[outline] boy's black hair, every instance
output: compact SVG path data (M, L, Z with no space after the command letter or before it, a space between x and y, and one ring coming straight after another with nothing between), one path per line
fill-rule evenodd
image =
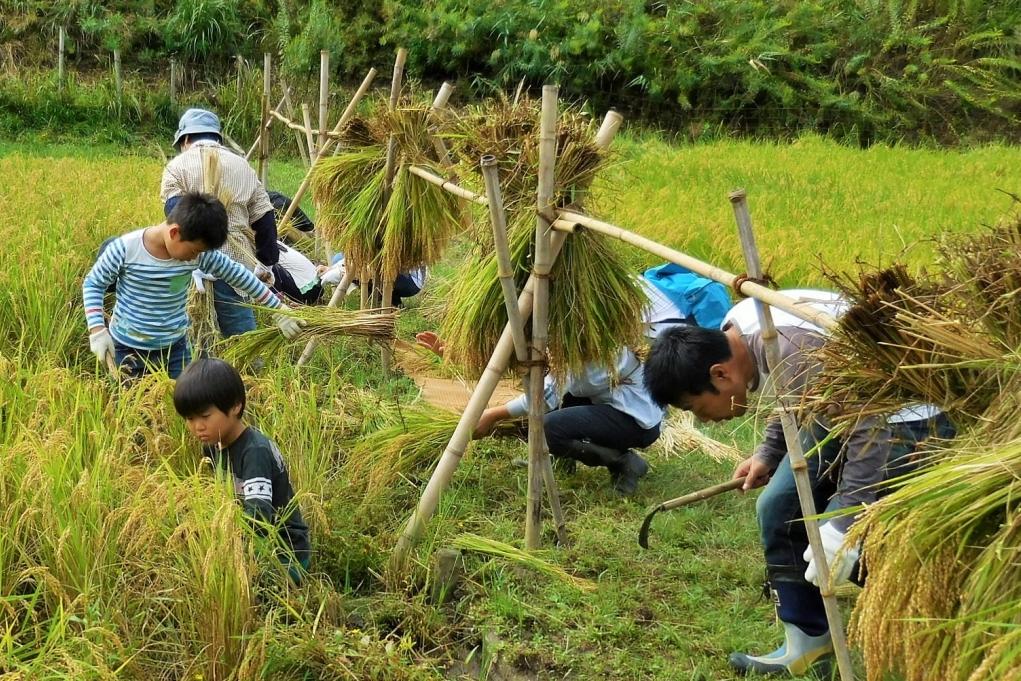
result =
M659 406L677 405L682 397L698 395L707 392L718 393L710 379L710 369L713 365L728 361L732 356L728 339L723 331L695 326L679 325L664 330L654 342L644 366L644 382L647 392Z
M226 413L239 404L242 406L238 416L243 416L246 404L245 386L239 373L232 365L220 359L212 358L200 358L191 363L181 374L176 381L173 397L175 408L179 415L185 418L198 415L213 406Z
M219 249L226 241L228 233L228 221L226 208L214 195L197 192L190 192L181 196L166 218L167 224L176 224L180 229L181 241L201 241L211 250Z

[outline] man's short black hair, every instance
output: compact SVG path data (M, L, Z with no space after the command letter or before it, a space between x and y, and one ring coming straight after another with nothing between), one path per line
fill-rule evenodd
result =
M189 365L177 379L173 397L175 408L180 415L186 418L198 415L213 406L225 413L240 404L241 408L239 416L243 415L246 403L245 387L239 372L230 364L220 359L212 358L200 358Z
M729 341L723 331L695 326L679 325L663 331L654 342L645 364L644 379L646 390L655 402L662 407L669 405L678 405L682 397L699 395L706 392L718 393L711 381L710 369L713 365L728 361L732 356Z
M228 221L226 208L214 195L197 192L183 194L167 216L167 223L179 225L181 241L200 241L212 250L218 249L226 242L228 233Z

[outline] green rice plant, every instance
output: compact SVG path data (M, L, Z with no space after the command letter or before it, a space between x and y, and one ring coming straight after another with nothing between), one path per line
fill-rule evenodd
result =
M597 587L592 581L572 575L560 567L542 558L537 552L531 551L526 552L507 543L473 534L463 534L453 538L449 543L452 547L475 553L479 553L501 559L531 570L556 578L582 591L592 591Z
M264 327L224 340L223 356L230 361L240 364L247 364L257 357L273 357L279 355L289 344L306 342L313 339L318 342L344 336L359 337L377 341L388 341L394 338L398 311L393 308L386 308L352 311L334 307L300 306L281 312L272 312L295 318L303 323L303 331L295 341L288 340L275 326Z

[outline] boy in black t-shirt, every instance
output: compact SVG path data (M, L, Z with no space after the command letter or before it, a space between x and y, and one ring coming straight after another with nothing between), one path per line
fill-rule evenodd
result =
M275 443L254 427L246 424L243 419L246 401L244 384L236 369L220 359L204 358L191 363L178 378L174 392L174 402L177 412L185 419L189 431L203 443L206 453L214 462L218 470L230 471L233 477L235 491L248 516L260 522L278 526L282 543L291 550L280 557L297 583L301 574L297 565L306 571L310 563L309 531L296 502L286 466Z

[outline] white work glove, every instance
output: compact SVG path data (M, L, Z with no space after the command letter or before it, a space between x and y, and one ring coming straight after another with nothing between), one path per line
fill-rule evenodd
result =
M253 272L256 277L265 284L270 287L274 286L275 282L275 276L272 271L272 269L260 263L259 263Z
M192 271L193 282L196 288L199 293L205 293L205 282L210 281L215 281L217 278L197 269Z
M849 580L852 570L860 555L860 545L844 547L845 534L830 523L825 523L819 527L824 552L831 576L831 586L837 586ZM804 551L803 558L809 563L805 575L805 580L819 587L818 568L812 554L811 546Z
M341 282L345 275L345 270L343 260L341 262L325 269L319 273L320 280L323 284L327 284L335 286Z
M274 314L274 322L287 340L294 340L301 332L302 327L307 324L303 321L284 314ZM286 311L291 309L288 306L282 304L279 310Z
M105 365L108 360L107 358L113 359L115 355L114 342L107 328L103 328L91 333L89 337L90 350L96 357L100 364Z

